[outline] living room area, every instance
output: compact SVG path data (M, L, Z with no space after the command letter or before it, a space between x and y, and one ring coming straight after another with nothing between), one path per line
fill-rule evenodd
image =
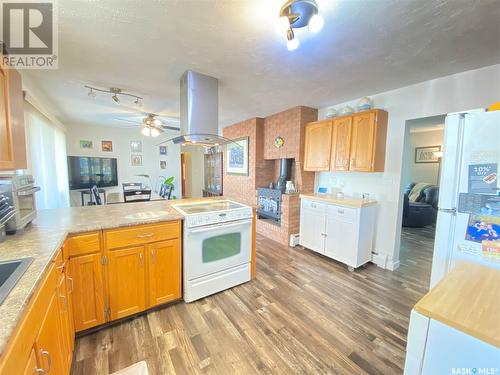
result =
M400 256L401 264L409 268L415 276L422 279L424 285L429 285L432 263L436 225L438 211L439 187L441 175L441 161L443 153L445 115L439 115L430 117L415 119L406 121L406 134L404 146L404 156L402 176L403 185L403 205Z

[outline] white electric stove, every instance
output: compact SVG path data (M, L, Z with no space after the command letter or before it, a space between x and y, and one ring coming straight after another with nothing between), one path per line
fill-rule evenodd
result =
M183 254L184 300L190 302L235 286L250 280L250 268L252 241L252 207L228 200L214 200L196 203L177 204L172 206L184 215Z

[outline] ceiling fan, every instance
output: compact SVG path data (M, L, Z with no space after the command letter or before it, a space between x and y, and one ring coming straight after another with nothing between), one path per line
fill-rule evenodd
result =
M166 130L180 131L180 127L165 125L165 120L161 119L159 115L151 113L144 113L142 119L135 120L124 118L116 118L117 120L122 121L134 123L143 126L141 133L145 136L151 136L156 137L162 132ZM174 121L173 119L168 121Z

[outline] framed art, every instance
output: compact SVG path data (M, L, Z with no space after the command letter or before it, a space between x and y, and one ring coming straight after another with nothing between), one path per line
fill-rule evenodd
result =
M165 156L167 155L167 146L159 146L159 151L160 155Z
M441 151L441 147L442 146L438 145L436 146L416 147L415 150L415 163L439 163L439 159L441 159L435 154Z
M161 162L160 160L160 169L166 169L167 167L167 162L162 160Z
M102 151L103 152L112 152L113 150L113 145L112 141L101 141Z
M142 166L142 155L131 155L131 165L134 166Z
M227 173L231 175L248 175L248 153L249 137L244 137L242 138L236 139L232 142L226 145L227 149L226 162Z
M131 152L142 152L142 143L139 139L138 141L132 141L130 142L130 146Z
M80 148L85 149L93 149L93 142L89 140L80 140Z

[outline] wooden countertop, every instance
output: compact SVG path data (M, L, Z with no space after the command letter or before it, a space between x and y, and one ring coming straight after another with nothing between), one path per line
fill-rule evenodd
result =
M483 341L500 348L500 270L473 263L462 261L416 304L414 308L417 312L464 332Z
M365 200L347 196L343 198L338 198L333 194L327 194L312 193L308 194L300 194L300 198L308 199L327 203L356 208L360 208L374 205L378 204L376 200Z

